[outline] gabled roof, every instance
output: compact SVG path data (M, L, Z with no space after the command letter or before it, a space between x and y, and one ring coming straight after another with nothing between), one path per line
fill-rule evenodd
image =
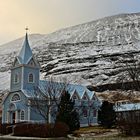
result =
M54 82L42 80L40 80L39 85L41 91L45 93L47 90L48 92L48 88L50 88L50 87L55 89L56 90L52 91L56 93L52 93L56 95L54 96L59 98L61 96L60 94L60 90L67 90L71 96L72 98L72 95L75 93L73 92L77 92L77 93L81 100L82 98L85 93L86 92L89 99L93 99L92 98L94 94L93 92L89 91L86 87L81 85L67 84L67 85L64 83L58 82ZM66 89L63 89L64 88ZM49 97L49 94L48 95Z
M72 99L75 94L79 100L80 99L79 95L76 90L73 90L73 92L71 92L71 97Z
M27 64L29 61L33 56L32 51L29 44L28 39L28 37L27 32L25 38L24 43L20 52L17 58L19 59L21 65L22 64Z

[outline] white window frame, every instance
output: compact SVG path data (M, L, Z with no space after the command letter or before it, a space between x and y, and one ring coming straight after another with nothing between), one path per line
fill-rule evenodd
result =
M34 74L33 73L30 73L28 75L28 83L34 83ZM33 81L30 81L30 75L32 74L33 78Z
M25 110L21 110L20 113L20 121L25 121ZM22 112L24 112L24 119L22 119L23 116L21 116L22 114Z

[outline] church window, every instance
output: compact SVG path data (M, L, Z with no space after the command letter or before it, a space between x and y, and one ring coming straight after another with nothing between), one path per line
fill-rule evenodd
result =
M87 117L88 114L87 109L83 109L83 116L86 117Z
M20 96L17 94L13 95L11 102L12 101L19 101L20 100Z
M16 73L14 77L14 83L19 83L19 74Z
M83 97L83 100L88 100L87 96L85 94Z
M34 81L34 77L32 73L30 73L28 78L28 82L31 83L35 82Z
M93 111L93 117L96 117L97 113L96 109L94 110Z
M23 109L20 113L20 120L26 120L24 119L25 117L25 113Z

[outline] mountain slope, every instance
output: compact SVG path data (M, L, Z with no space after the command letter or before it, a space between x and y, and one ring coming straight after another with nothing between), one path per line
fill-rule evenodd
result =
M33 34L29 36L31 46L36 57L41 65L41 77L45 76L48 77L52 75L57 77L61 77L66 76L74 82L83 83L87 85L100 85L110 83L115 83L120 76L125 73L123 66L125 65L126 61L131 60L132 53L139 61L140 47L140 42L139 44L140 36L140 13L136 14L124 14L108 17L87 23L75 26L60 30L50 34L45 35L37 34ZM1 78L0 87L0 91L8 88L10 84L9 83L10 72L9 69L15 57L21 48L23 40L23 37L14 41L4 45L0 46L0 80ZM128 62L132 63L131 61Z

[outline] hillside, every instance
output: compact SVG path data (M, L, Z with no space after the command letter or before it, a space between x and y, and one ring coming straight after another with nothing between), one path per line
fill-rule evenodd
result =
M72 82L95 86L100 85L106 84L115 83L125 74L124 67L126 62L132 64L131 58L132 54L134 55L137 60L139 60L140 50L140 42L139 44L140 36L140 13L135 14L122 14L109 17L105 17L105 18L83 24L59 30L53 33L44 35L40 34L31 34L29 37L30 44L33 49L35 56L41 64L41 77L43 78L44 76L48 77L52 75L58 77L66 77ZM17 54L21 48L23 40L23 37L14 41L8 43L4 45L0 46L0 90L4 90L9 88L10 74L9 70L14 59Z

